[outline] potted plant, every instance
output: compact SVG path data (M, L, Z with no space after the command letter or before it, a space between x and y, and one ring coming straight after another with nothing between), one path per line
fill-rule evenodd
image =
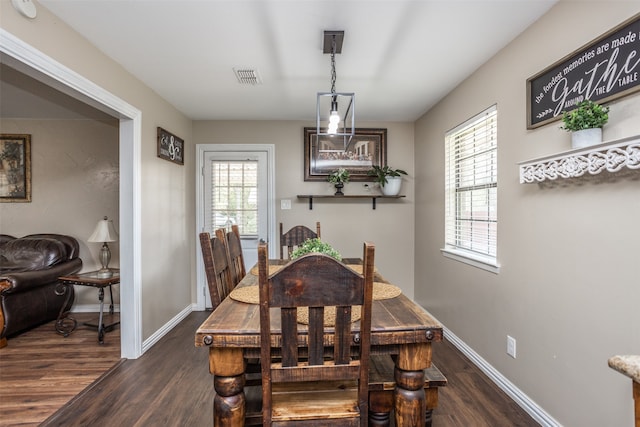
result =
M562 117L564 125L562 129L572 132L572 148L581 148L601 143L602 141L602 127L607 123L608 119L609 107L604 107L590 100L586 100L577 105L576 109L568 112L564 111Z
M327 243L322 241L318 238L314 238L312 239L308 239L301 245L294 250L291 254L291 259L295 259L307 254L312 253L318 253L325 254L339 261L343 260L340 253Z
M374 180L380 187L383 194L389 196L394 196L399 194L402 180L402 175L408 175L404 170L391 168L387 165L383 166L383 167L376 165L366 173L370 176L374 176Z
M336 190L334 196L343 196L342 188L344 187L344 184L349 182L350 175L349 171L344 168L340 168L332 173L328 176L328 181L333 184Z

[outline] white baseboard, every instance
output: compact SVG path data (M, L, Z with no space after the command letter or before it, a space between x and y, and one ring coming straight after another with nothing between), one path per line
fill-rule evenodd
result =
M81 305L73 305L70 311L73 313L99 313L100 309L100 304L83 304ZM109 308L109 304L104 304L103 312L108 314ZM120 312L120 308L119 304L114 304L114 312Z
M562 427L562 425L531 399L485 360L452 332L443 326L444 337L449 341L469 359L502 390L536 421L542 426L547 427Z
M189 305L147 339L143 341L142 348L142 354L143 354L161 339L165 335L170 331L189 315L194 309L194 305Z
M197 305L193 304L188 306L184 309L168 322L159 329L142 344L142 355L163 337L167 333L173 329L177 325L193 311L194 311ZM99 304L83 304L81 305L73 305L71 312L74 313L99 313L100 308ZM117 303L114 307L114 312L120 312L120 307ZM104 313L108 313L108 304L105 304Z

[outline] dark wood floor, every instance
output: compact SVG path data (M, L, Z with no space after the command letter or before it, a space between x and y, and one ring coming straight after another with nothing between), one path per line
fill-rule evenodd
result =
M126 360L118 364L103 377L45 421L41 426L117 426L121 427L140 426L210 426L212 422L212 400L213 380L208 371L207 349L194 347L194 332L207 316L208 312L194 312L163 338L138 360ZM447 341L434 344L433 360L449 381L447 387L441 388L439 406L434 412L434 427L463 427L538 426L534 421Z
M73 313L79 327L67 338L55 333L54 322L50 322L8 340L8 346L0 350L0 426L37 426L120 361L120 332L118 328L106 334L104 345L98 345L97 329L82 325L98 315L93 313Z

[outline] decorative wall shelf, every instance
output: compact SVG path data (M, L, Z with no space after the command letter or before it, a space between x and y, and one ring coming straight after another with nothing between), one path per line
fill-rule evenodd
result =
M531 183L539 183L558 179L577 178L586 174L596 175L606 171L614 173L626 168L631 169L640 169L640 135L606 142L594 146L566 151L555 155L543 157L519 163L520 179L520 184Z
M297 199L309 199L309 209L312 210L313 208L313 198L320 199L372 199L372 209L376 210L376 199L382 198L389 199L396 199L406 197L405 195L390 196L380 195L345 195L341 196L329 195L297 195Z

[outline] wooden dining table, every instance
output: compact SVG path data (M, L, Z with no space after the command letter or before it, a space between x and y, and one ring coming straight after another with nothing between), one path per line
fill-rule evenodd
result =
M426 406L424 388L424 369L431 366L431 344L442 340L442 326L419 305L401 293L393 298L374 300L372 306L371 354L393 354L396 364L394 400L395 425L399 427L408 426L424 426ZM245 419L245 368L247 359L259 358L260 346L259 305L243 302L228 296L200 326L195 334L195 346L209 348L209 371L214 377L214 426L243 426ZM236 287L258 286L258 278L253 268ZM334 331L332 327L325 327L326 342L332 342L331 336ZM299 324L301 343L305 342L306 325ZM356 259L344 259L345 264L355 265L362 262ZM374 281L388 283L376 270ZM284 264L288 260L270 260L270 265ZM359 322L355 321L353 335L359 333ZM280 332L276 323L271 334ZM272 319L279 319L279 314L272 315Z

